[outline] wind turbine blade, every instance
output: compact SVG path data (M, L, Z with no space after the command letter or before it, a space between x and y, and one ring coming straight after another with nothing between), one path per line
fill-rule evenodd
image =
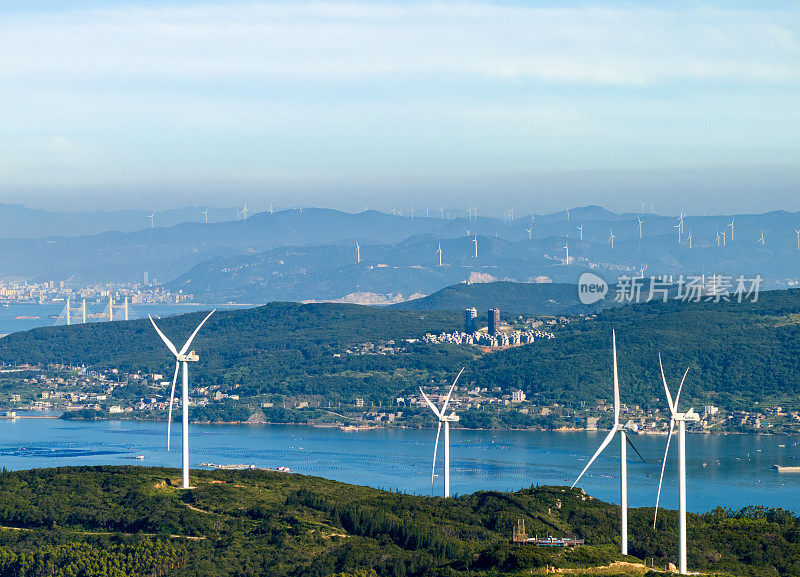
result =
M420 389L421 393L425 400L428 405L437 417L441 418L441 414L437 408L428 397L424 392L420 386Z
M167 450L170 451L171 428L172 416L172 412L174 401L174 395L177 377L179 372L180 362L176 360L175 372L173 377L168 415Z
M683 377L680 384L677 394L676 395L674 408L677 413L679 399L684 382L686 377L688 373L689 368L688 366Z
M660 500L660 493L662 485L666 462L670 445L671 439L674 429L675 423L674 419L671 419L669 432L663 461L662 462L661 474L660 477L656 504L654 514L654 522L653 526L656 527L657 513Z
M458 374L451 386L447 397L443 406L441 410L441 415L444 415L450 400L451 395L458 380L461 375L465 369L464 366Z
M615 330L612 329L613 355L613 368L614 390L614 424L615 426L619 424L620 410L620 400L618 376L617 356L616 343Z
M674 415L676 411L676 407L673 404L672 398L667 384L666 379L664 374L663 365L660 353L659 354L659 361L662 379L665 389L669 407L672 415Z
M442 426L442 422L439 421L434 449L432 469L431 482L431 491L433 492L434 485L435 469L436 459L439 440Z
M169 349L177 358L178 352L173 344L163 333L158 327L149 314L148 316L150 319L152 324L164 343L166 344Z
M182 348L179 354L182 355L188 350L193 340L200 329L203 326L210 316L214 313L216 308L209 313L197 327L186 342Z
M571 488L574 488L583 475L599 455L611 441L617 432L616 426L609 433L596 452L592 457L578 477L572 485Z
M646 463L646 461L638 450L635 446L631 440L629 435L625 435L626 441L638 456L643 463Z

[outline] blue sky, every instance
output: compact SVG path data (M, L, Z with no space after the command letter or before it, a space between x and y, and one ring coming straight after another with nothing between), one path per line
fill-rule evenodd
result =
M800 210L800 10L795 2L290 2L33 2L11 0L0 11L0 201L59 207L171 206L189 203L269 205L318 204L349 208L472 202L488 213L515 204L544 212L572 204L597 203L618 210L636 210L645 199L665 211L724 212L778 208Z

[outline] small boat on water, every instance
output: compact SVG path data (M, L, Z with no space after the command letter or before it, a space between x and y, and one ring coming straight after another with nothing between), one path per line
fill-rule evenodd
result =
M800 466L786 466L774 465L775 470L780 473L800 473Z

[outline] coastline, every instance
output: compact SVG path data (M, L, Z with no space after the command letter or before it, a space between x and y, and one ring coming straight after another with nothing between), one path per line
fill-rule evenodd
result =
M245 421L192 421L191 425L218 425L222 426L233 425L239 426L243 425L256 426L271 425L307 427L323 429L337 429L345 423L285 422L261 421L257 422ZM544 428L480 428L454 427L453 430L518 432L582 433L606 433L611 429L600 429L594 430L571 428L548 429ZM730 431L705 431L686 431L690 435L699 435L720 436L731 435L800 438L800 432L794 433L752 432ZM67 420L81 422L112 421L117 422L156 422L167 423L167 419L143 418L112 418L84 419L76 418ZM371 425L367 428L349 430L344 432L355 433L373 430L409 429L432 430L436 427L394 425L396 426L376 425ZM0 416L4 420L27 419L61 419L60 415L17 415L13 417ZM634 436L667 436L667 431L649 431L639 432Z

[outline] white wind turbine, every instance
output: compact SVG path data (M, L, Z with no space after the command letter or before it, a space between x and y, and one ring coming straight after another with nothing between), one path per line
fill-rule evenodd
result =
M762 228L761 233L761 235L758 241L757 242L763 245L765 244L764 230Z
M726 245L726 232L723 228L723 231L721 232L723 244L723 247L727 246Z
M726 226L729 226L731 230L731 237L730 239L732 243L734 240L734 217L732 217L731 223L728 225Z
M797 237L797 249L800 250L800 230L796 229L795 230Z
M474 255L477 260L478 257L478 247L477 236L475 236L473 240L474 246Z
M435 254L438 254L439 262L439 266L442 266L442 252L441 245L439 242L437 250Z
M679 224L675 225L674 224L673 228L676 228L678 236L677 237L679 245L681 242L681 225Z
M450 422L457 422L460 418L453 412L449 415L445 414L453 391L459 378L465 369L463 367L450 387L447 397L440 410L438 409L420 387L421 394L439 421L434 449L432 473L432 488L434 481L435 473L436 455L443 422L444 424L444 497L449 498L450 479L449 476L450 469L449 456L449 426Z
M583 233L583 229L584 225L582 223L581 225L576 227L579 232L579 240L582 241L583 239L582 237Z
M532 228L528 227L525 228L525 229L529 236L529 240L533 239L532 238Z
M207 207L202 210L202 213L204 217L204 223L208 224L208 209Z
M182 364L182 482L182 488L189 489L189 453L188 422L189 405L188 372L188 362L197 362L200 357L192 350L187 355L187 351L196 335L202 326L215 311L215 309L208 314L192 333L179 352L171 342L158 327L150 315L148 315L159 336L176 358L175 372L173 377L168 416L168 426L167 449L169 451L171 430L171 419L175 388L179 368Z
M153 228L154 228L154 221L155 211L148 216L148 217L150 221L150 227Z
M360 246L357 240L356 243L356 253L357 263L360 263Z
M564 263L566 265L568 265L570 261L569 253L568 242L565 241L565 244L563 248L565 249L566 253L566 257Z
M691 250L692 246L693 235L691 231L690 232L687 237L689 242L689 247Z
M247 207L246 203L245 203L241 212L242 218L243 220L247 220L249 212L247 208Z
M567 221L570 221L570 210L568 209L567 208L566 213Z
M720 241L721 237L719 231L717 230L716 234L716 238L715 240L716 246L720 246Z
M611 430L573 484L572 489L576 486L578 482L594 461L608 445L616 434L620 433L621 485L621 554L628 555L627 508L627 443L631 445L635 452L642 458L626 434L626 426L620 423L620 400L617 361L615 331L612 330L613 372L614 402L614 424Z
M643 222L641 218L642 217L637 217L638 223L638 228L640 241L642 238L642 226Z
M659 352L659 361L662 378L671 415L669 432L661 472L654 515L654 529L656 525L658 508L665 467L670 445L671 438L674 431L675 423L679 423L679 570L680 574L687 574L686 502L686 461L685 438L685 425L686 421L694 422L699 421L699 416L692 407L685 413L678 413L678 405L681 392L689 367L687 367L678 389L674 402L670 393L664 374L662 360Z
M611 244L611 249L613 252L614 248L614 242L615 236L612 229L610 229L610 236L609 241Z
M268 214L273 214L274 212L274 208L272 203L271 202L268 212L270 213Z
M679 218L677 219L679 224L680 230L680 234L683 234L684 230L684 214L682 209Z

